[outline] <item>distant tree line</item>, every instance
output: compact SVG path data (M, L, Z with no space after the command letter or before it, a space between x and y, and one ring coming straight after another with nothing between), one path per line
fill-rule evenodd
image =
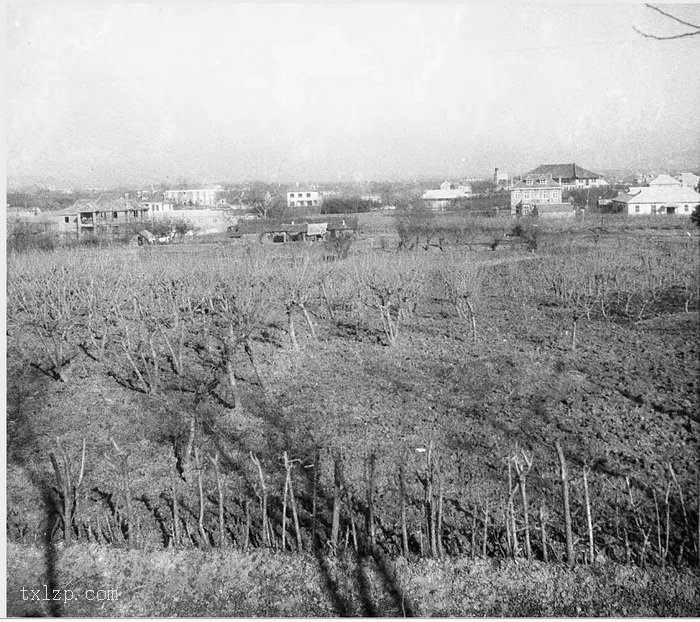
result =
M332 196L324 199L321 208L321 214L328 214L357 213L369 212L372 208L377 206L376 202L363 199L358 196Z

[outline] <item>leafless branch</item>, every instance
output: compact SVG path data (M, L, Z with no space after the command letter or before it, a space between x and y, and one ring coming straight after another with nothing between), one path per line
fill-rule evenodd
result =
M656 40L670 40L683 38L700 35L700 25L695 24L686 21L658 7L645 2L645 6L678 23L694 29L696 31L666 36L660 36L644 32L633 26L633 30L644 37Z
M633 28L637 33L646 38L657 40L668 40L677 39L700 35L700 30L694 32L690 32L677 35L665 36L658 36L643 32L633 26Z
M700 25L694 24L683 20L674 15L663 10L655 6L645 2L645 6L681 24L700 30Z

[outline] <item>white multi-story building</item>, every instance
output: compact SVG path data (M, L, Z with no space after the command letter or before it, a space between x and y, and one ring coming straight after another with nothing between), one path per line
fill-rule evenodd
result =
M323 194L321 191L313 189L305 189L295 188L287 193L287 203L288 207L321 207L323 200Z
M220 188L206 188L204 189L186 189L168 190L164 192L164 198L166 202L170 202L181 205L196 206L202 205L213 206L217 204Z

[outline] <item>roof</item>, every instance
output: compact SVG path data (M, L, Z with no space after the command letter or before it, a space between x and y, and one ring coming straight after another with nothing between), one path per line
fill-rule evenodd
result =
M139 231L137 235L142 237L146 239L146 240L150 242L154 242L156 239L155 235L149 231L144 229L144 230Z
M433 190L428 190L420 197L424 200L449 200L467 197L464 190L454 189L445 190L439 189L435 189Z
M669 175L661 174L654 179L649 182L649 186L680 186L681 182L674 178Z
M662 186L654 186L638 188L637 192L623 193L612 199L618 203L646 203L653 204L676 203L700 203L700 194L690 187L674 186Z
M550 175L554 178L581 179L599 179L601 176L585 169L573 163L567 163L563 164L544 164L529 172L526 176L533 175Z
M561 188L561 184L551 179L547 179L545 184L541 184L536 178L533 184L527 184L526 181L521 181L511 186L511 190L514 189L533 189L538 188L542 189Z
M80 199L70 206L54 213L61 215L72 215L81 212L104 212L117 211L140 210L147 210L147 208L139 202L119 196L100 195L95 199Z
M289 188L286 192L288 193L286 194L293 193L309 193L314 192L321 193L321 191L317 189L311 188L305 188L301 187L297 188L296 187L294 188Z
M690 172L686 172L679 175L680 180L683 186L689 186L695 188L700 182L700 177Z

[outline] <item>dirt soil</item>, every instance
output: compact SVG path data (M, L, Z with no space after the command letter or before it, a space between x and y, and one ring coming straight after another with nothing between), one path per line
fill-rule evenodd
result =
M570 318L555 306L521 307L502 293L493 278L478 307L478 343L472 344L469 326L454 316L436 294L428 294L408 321L396 347L386 347L377 315L362 323L333 324L317 310L317 343L299 322L300 353L294 353L283 340L256 343L270 391L263 396L252 369L242 353L237 370L246 408L230 418L221 450L230 457L226 494L232 499L254 496L256 474L248 458L251 451L263 458L274 494L280 497L284 479L279 459L284 451L299 461L295 473L301 513L308 518L311 508L314 455L319 454L320 515L328 529L333 478L332 453L340 448L347 482L360 511L365 507L368 460L375 455L375 502L379 536L389 554L398 552L399 465L406 465L411 548L417 551L427 447L438 461L445 500L444 521L451 553L466 553L473 510L478 515L488 506L497 518L507 493L506 457L524 450L534 459L528 482L535 515L542 504L549 515L553 541L561 542L558 466L553 444L561 441L572 469L574 528L583 540L585 531L581 470L585 463L593 467L590 480L597 544L609 557L624 560L619 525L629 525L631 539L637 539L627 498L626 477L649 526L653 526L653 489L662 497L670 480L667 466L670 462L691 508L695 507L700 433L698 312L673 311L647 321L622 323L583 319L578 326L578 348L571 351ZM196 405L194 394L175 391L152 397L129 389L84 355L72 361L65 382L50 379L9 350L7 382L8 426L7 502L12 539L32 544L57 527L57 517L47 512L45 503L55 482L49 457L59 437L77 465L83 438L87 446L83 511L94 519L122 504L124 483L118 475L115 445L129 453L129 488L146 542L160 544L174 470L173 443L182 442L192 409L216 407ZM530 253L475 252L475 258L496 274L516 262L532 261ZM196 490L188 483L184 510L196 515ZM673 518L682 526L676 490L672 492ZM210 470L203 485L214 500L215 483ZM202 452L217 450L210 436ZM208 520L215 520L213 503L207 510ZM679 526L671 538L681 538Z

